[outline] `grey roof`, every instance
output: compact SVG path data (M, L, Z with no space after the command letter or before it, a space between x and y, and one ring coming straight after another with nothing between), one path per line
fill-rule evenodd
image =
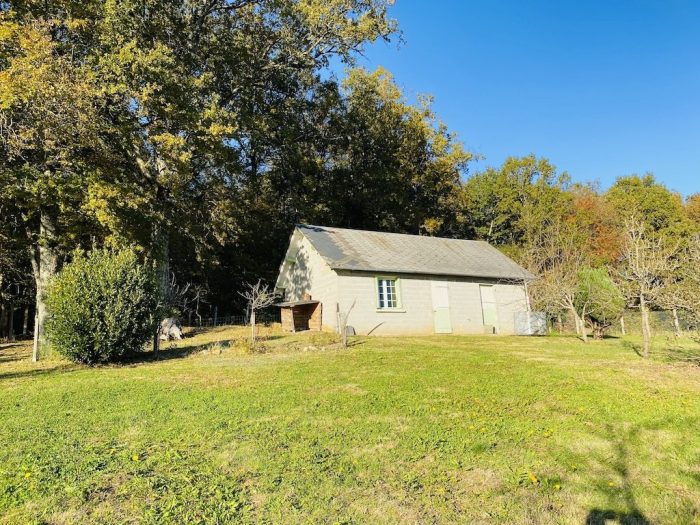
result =
M299 224L297 228L311 243L333 270L346 270L452 276L477 277L497 279L534 279L532 275L504 254L484 241L464 240L337 228Z

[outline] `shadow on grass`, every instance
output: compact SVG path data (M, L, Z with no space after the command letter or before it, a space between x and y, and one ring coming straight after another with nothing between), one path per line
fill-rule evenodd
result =
M682 362L691 363L700 366L700 352L696 349L691 349L680 346L665 347L663 357L667 360L673 362Z
M19 346L23 346L23 343L19 342L6 342L4 343L0 343L0 350L4 350L12 348Z
M585 525L606 525L611 522L618 523L621 525L651 525L650 521L640 513L636 512L628 513L617 513L611 510L592 509L586 518Z
M16 354L12 354L10 355L0 355L0 364L5 363L9 363L23 360L24 358L23 356Z
M82 368L78 365L70 364L63 364L50 368L30 369L21 371L17 371L5 373L0 373L0 381L15 379L36 377L54 374L63 374L76 371Z
M651 521L646 517L638 505L635 496L629 468L630 462L630 456L629 447L635 442L642 427L636 426L625 432L616 431L609 423L606 427L607 438L613 445L615 453L611 458L607 458L611 469L620 481L620 485L606 486L601 483L599 490L603 491L612 503L618 503L614 507L620 508L620 498L624 503L624 511L617 510L594 508L589 511L585 521L585 525L604 525L608 523L618 523L622 525L651 525ZM666 422L662 420L652 425L645 425L645 429L663 428Z
M639 357L643 357L641 345L628 340L623 340L622 343L622 347L628 350L630 350L637 354Z
M26 357L25 353L20 350L26 347L25 343L19 342L8 342L6 343L0 343L0 363L6 363L10 362L19 361Z
M287 335L282 334L278 335L275 335L259 336L259 340L263 342L281 339L282 339L289 336Z
M234 342L233 338L214 342L178 347L167 347L160 350L156 353L149 351L132 355L123 361L123 364L127 366L158 361L164 361L185 358L193 354L198 353L218 345L225 347L229 346Z

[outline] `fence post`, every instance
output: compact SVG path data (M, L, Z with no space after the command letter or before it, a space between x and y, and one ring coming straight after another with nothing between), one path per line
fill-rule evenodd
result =
M218 326L217 325L217 319L218 307L215 306L214 309L214 327Z

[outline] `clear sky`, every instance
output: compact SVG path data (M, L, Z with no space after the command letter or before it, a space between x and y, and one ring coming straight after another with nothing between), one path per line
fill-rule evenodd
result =
M486 157L471 169L500 164L507 156L534 153L548 158L577 181L598 180L605 189L620 175L650 171L670 188L687 195L700 191L700 0L617 1L443 0L397 0L390 13L398 20L405 42L372 45L358 64L370 69L381 65L390 71L409 97L423 93L434 94L436 113L469 149Z

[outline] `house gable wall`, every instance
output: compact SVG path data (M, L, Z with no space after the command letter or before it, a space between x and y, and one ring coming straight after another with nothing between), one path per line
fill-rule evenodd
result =
M295 233L292 237L290 245L280 271L276 287L285 289L284 296L284 301L296 301L304 299L304 294L309 294L314 299L322 302L322 318L321 323L324 330L336 330L336 304L338 300L338 277L307 239L303 235Z

